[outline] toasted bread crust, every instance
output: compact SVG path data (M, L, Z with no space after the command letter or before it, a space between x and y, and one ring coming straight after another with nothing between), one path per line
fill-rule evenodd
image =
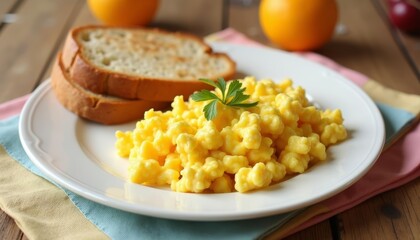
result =
M211 87L195 79L153 78L149 77L135 76L98 67L90 63L83 54L83 48L77 39L77 35L83 30L91 28L110 28L108 27L87 26L74 29L69 33L63 52L63 60L64 68L70 73L70 79L85 88L95 93L110 95L127 99L141 99L153 101L171 101L175 95L183 95L186 99L195 91L202 89L211 89ZM227 79L231 79L234 75L236 71L236 65L226 54L220 53L213 53L210 47L202 40L195 36L183 33L170 33L162 30L154 29L144 29L144 31L152 31L176 35L177 37L193 39L203 45L205 53L214 58L222 58L229 66L229 70L222 75L212 78L221 77ZM204 78L209 76L200 76Z
M127 100L104 96L95 94L78 86L69 80L69 75L65 72L61 58L61 54L59 54L52 71L51 81L56 97L63 106L72 112L83 118L103 124L118 124L138 120L142 118L145 111L154 108L155 110L164 109L171 105L167 102L156 102L140 100Z

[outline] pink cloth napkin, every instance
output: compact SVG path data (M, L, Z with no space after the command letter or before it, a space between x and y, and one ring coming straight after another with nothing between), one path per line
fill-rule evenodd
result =
M20 113L25 103L29 96L30 95L26 95L21 97L20 97L2 104L0 104L0 120L3 119L16 115Z

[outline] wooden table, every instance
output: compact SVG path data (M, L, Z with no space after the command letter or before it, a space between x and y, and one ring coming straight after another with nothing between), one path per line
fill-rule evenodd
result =
M61 48L67 32L73 26L97 23L90 13L84 0L0 0L0 19L4 19L0 26L0 103L30 93L43 81L48 78L54 57ZM409 36L398 31L388 21L385 0L339 0L340 14L340 24L344 30L318 52L345 66L361 72L389 87L409 93L420 94L420 37ZM397 189L379 195L355 207L307 229L290 236L288 239L420 239L420 180L418 179ZM153 25L173 30L187 31L202 36L215 32L227 27L232 27L244 33L249 37L262 43L270 45L262 32L258 23L258 1L254 1L250 6L237 5L237 1L209 0L161 0L161 5ZM0 239L27 239L12 219L0 210Z

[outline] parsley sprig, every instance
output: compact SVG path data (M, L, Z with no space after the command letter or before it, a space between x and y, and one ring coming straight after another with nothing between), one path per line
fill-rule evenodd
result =
M217 113L217 102L220 102L225 105L233 107L238 107L247 108L255 106L259 103L258 102L246 103L243 102L251 97L248 95L244 94L245 88L246 87L242 88L242 83L237 80L232 80L227 89L227 84L223 78L218 78L217 81L206 79L199 79L199 80L220 90L221 92L222 98L221 98L212 92L208 90L202 90L195 93L191 96L193 100L198 102L211 100L203 109L203 111L207 120L211 120L216 117Z

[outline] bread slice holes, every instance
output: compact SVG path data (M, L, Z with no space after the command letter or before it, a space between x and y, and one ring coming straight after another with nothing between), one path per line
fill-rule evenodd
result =
M184 69L181 69L177 70L177 76L181 78L183 78L187 76L188 72Z
M112 60L109 58L103 58L101 62L102 64L106 66L110 66Z
M90 39L90 34L88 33L83 33L81 36L82 41L87 42L88 42L92 39Z
M112 55L110 56L104 56L100 62L102 64L105 66L111 66L112 63L119 60L122 60L117 57Z

